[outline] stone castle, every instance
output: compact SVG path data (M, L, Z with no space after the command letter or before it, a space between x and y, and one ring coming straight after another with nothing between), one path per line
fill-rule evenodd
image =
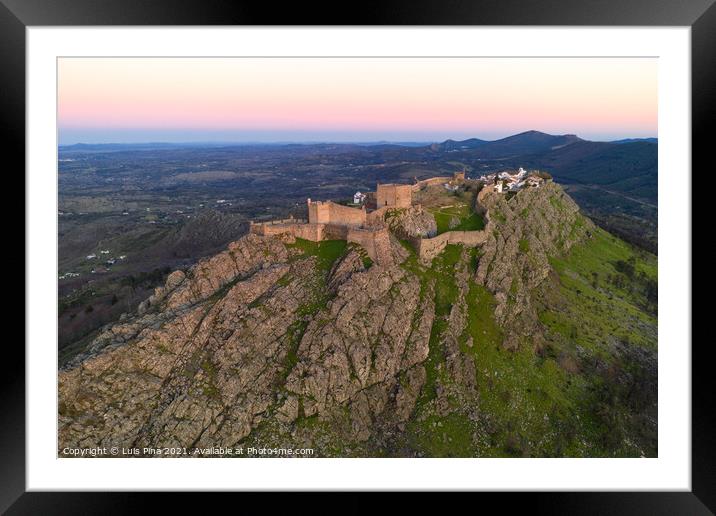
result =
M367 192L362 207L345 206L331 201L314 201L307 199L308 221L294 218L257 223L250 222L250 233L263 236L274 235L287 235L316 242L322 240L339 239L355 243L363 247L371 259L379 264L391 264L393 259L390 249L390 234L384 219L386 211L397 208L410 208L413 204L412 193L426 187L440 184L455 187L465 181L465 172L456 172L451 176L441 176L418 181L411 185L401 184L378 184L375 192ZM461 244L469 246L478 246L486 241L489 229L489 218L484 230L466 231L448 231L431 238L421 238L417 237L409 239L422 261L428 261L435 257L449 244ZM483 188L475 199L478 203L493 188Z

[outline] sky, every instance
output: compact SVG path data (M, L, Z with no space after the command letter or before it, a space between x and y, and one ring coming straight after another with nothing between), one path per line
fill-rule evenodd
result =
M657 136L657 60L653 58L59 58L58 63L58 127L60 144L89 143L190 142L304 142L439 141L474 137L493 140L532 129L553 134L576 134L584 139L603 140Z

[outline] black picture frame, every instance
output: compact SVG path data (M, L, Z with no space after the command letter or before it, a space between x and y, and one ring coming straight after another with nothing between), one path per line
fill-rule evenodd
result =
M0 87L0 111L4 127L9 129L4 138L5 158L15 157L18 171L25 164L25 30L28 26L149 25L461 25L691 26L692 40L692 168L706 168L711 145L706 126L714 119L716 91L716 7L713 0L575 0L388 1L377 4L361 4L349 9L337 2L329 6L299 2L280 5L271 3L215 0L0 0L0 68L3 77ZM715 390L712 363L707 356L711 338L692 348L692 492L483 494L487 498L497 499L502 511L526 504L532 513L646 514L712 514L716 509L716 467L711 397ZM12 514L59 514L80 512L86 514L118 514L145 507L136 495L127 493L53 493L25 492L25 354L17 339L6 339L4 361L6 365L0 378L0 510ZM186 497L173 495L169 501L164 497L164 511L175 505L188 508ZM364 513L371 508L372 502L362 500L341 507ZM412 503L423 503L419 497L411 497ZM290 505L307 503L294 499ZM25 268L26 279L33 272ZM253 497L242 494L245 501ZM315 509L316 499L309 503Z

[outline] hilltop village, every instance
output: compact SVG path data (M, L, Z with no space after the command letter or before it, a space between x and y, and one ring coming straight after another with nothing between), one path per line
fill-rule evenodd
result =
M386 218L392 213L410 210L422 211L422 207L415 201L415 197L428 190L437 188L447 192L455 192L469 185L475 187L478 192L472 201L471 211L481 212L488 224L483 229L469 230L451 230L436 234L426 234L408 239L422 261L428 261L441 252L447 244L461 244L473 247L485 242L489 229L489 220L487 212L481 208L481 199L490 194L507 194L525 188L538 188L551 177L546 173L535 171L528 172L521 168L517 171L505 171L473 179L467 178L464 171L456 172L451 176L432 177L409 184L378 184L374 192L357 192L353 197L353 207L331 201L322 201L307 199L308 220L291 218L250 224L250 233L263 236L284 234L316 242L323 240L345 240L362 246L373 261L380 264L392 264L392 256L390 252L390 234Z

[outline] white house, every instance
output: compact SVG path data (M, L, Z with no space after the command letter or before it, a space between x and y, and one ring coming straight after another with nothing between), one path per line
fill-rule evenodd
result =
M539 177L535 176L530 176L527 180L527 184L532 187L538 187L543 183L543 179Z
M354 195L353 199L353 203L356 204L362 204L364 201L366 197L367 196L359 191L357 191Z

